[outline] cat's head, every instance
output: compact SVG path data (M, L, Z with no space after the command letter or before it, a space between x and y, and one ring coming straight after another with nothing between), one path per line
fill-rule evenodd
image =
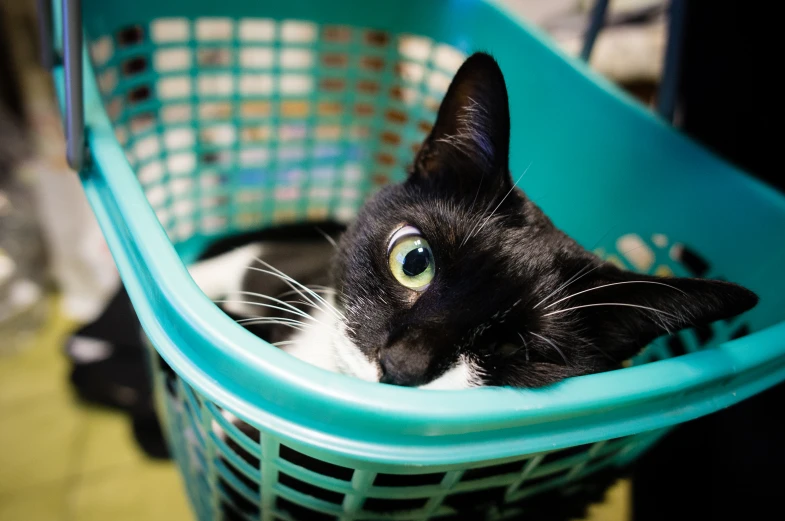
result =
M367 202L341 241L333 278L345 319L345 333L355 351L338 355L357 358L346 367L362 367L363 377L397 385L456 388L480 385L542 386L573 376L616 368L661 334L735 315L754 307L758 298L745 288L725 282L679 278L665 279L631 273L601 261L553 226L540 209L515 187L508 166L510 122L506 84L496 61L486 54L475 54L459 69L441 105L435 125L419 152L406 182L386 187Z

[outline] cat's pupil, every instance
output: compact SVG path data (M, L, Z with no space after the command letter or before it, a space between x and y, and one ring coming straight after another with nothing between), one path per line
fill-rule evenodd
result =
M428 267L430 263L430 252L428 249L420 247L412 250L406 254L402 267L404 274L410 277L416 276L424 272Z

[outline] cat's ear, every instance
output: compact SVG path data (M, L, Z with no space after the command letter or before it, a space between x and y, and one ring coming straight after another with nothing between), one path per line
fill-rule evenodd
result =
M435 124L419 151L414 164L413 177L435 181L457 181L461 184L476 186L480 179L489 187L511 186L508 164L510 132L510 120L507 91L503 75L496 61L489 54L477 53L467 59L457 72L441 104Z
M577 313L581 323L596 346L619 363L633 356L657 337L686 328L705 325L717 320L728 318L749 310L757 304L759 298L748 289L732 283L705 279L645 276L622 270L610 265L605 265L587 277L592 279L582 286L580 293L549 308L546 313L567 318L573 313Z

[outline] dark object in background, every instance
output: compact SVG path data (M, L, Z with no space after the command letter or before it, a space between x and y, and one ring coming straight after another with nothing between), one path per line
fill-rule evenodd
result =
M681 95L683 131L721 156L778 189L785 191L785 171L782 167L782 121L785 114L779 71L785 46L781 30L782 18L774 15L771 5L723 1L719 2L687 2ZM726 410L679 426L637 463L633 483L633 512L635 521L685 520L774 519L781 517L785 461L785 385L780 385Z
M66 353L72 364L70 380L78 396L85 402L118 410L129 414L135 439L145 453L154 458L169 458L169 453L154 408L152 389L145 350L140 334L140 326L125 290L121 287L104 311L96 320L76 332L69 340L66 347Z

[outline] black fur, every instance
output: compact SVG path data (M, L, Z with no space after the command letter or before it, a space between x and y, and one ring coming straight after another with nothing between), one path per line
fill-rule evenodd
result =
M523 192L515 187L508 166L510 125L506 86L498 65L488 54L475 54L462 65L444 99L434 128L423 145L406 182L386 187L367 202L342 238L333 270L333 281L349 325L349 338L373 361L383 360L384 381L401 385L420 385L435 379L457 363L462 355L479 368L483 384L522 387L544 386L572 376L614 369L661 334L736 315L753 307L758 298L745 288L726 282L678 278L661 279L626 272L600 260L559 230ZM387 248L390 236L403 225L416 226L431 245L436 267L435 279L424 292L415 292L399 284L389 271ZM598 287L550 306L561 298ZM599 289L601 285L635 281L643 282L619 284Z

